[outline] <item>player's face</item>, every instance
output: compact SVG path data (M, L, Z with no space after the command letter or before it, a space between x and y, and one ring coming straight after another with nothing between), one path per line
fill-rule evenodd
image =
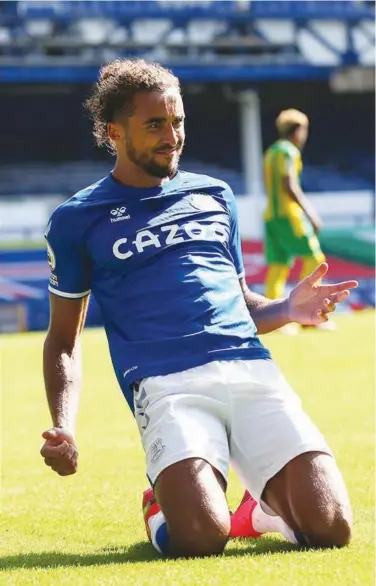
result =
M172 177L176 173L185 138L184 121L184 109L181 95L174 87L162 93L158 92L142 93L137 94L134 99L134 113L127 120L125 127L125 151L130 161L139 167L149 175L160 178Z
M297 143L297 146L301 149L304 147L307 141L308 137L308 126L303 125L298 127L295 134Z

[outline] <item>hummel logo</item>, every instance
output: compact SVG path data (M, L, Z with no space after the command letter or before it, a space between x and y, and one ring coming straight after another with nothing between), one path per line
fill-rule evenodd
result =
M110 217L110 222L112 223L124 220L130 219L130 214L124 215L126 211L126 207L121 207L119 208L115 208L110 211L111 219Z
M126 210L126 207L120 207L122 208L117 208L110 211L111 215L115 216L119 216L124 214Z

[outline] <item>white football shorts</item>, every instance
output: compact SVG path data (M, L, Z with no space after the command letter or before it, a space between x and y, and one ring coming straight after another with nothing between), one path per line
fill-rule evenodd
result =
M293 391L279 369L272 360L235 360L231 361L217 361L170 375L145 378L135 385L134 396L135 414L146 456L147 474L153 485L164 468L188 458L200 458L206 460L227 479L230 461L240 479L253 496L259 500L267 482L291 460L304 452L317 451L332 454L323 436L303 410L300 399Z

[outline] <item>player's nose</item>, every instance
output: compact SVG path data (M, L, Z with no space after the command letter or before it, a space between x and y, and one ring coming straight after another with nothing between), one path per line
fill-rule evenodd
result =
M175 148L177 147L179 142L180 142L180 138L178 130L172 125L166 125L165 130L163 137L163 142L171 148Z

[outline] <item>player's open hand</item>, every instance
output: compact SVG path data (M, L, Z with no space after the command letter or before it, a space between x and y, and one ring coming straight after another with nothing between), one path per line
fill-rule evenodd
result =
M77 466L78 454L76 442L72 434L66 430L54 427L42 433L42 437L46 440L40 451L46 465L50 467L61 476L65 476L73 474L77 471Z
M321 284L321 280L326 274L328 270L328 263L321 263L316 270L298 284L291 292L288 299L288 311L290 320L305 325L316 325L328 321L328 314L335 311L336 304L344 301L350 294L350 290L358 286L357 281L351 280L338 283L325 285Z

